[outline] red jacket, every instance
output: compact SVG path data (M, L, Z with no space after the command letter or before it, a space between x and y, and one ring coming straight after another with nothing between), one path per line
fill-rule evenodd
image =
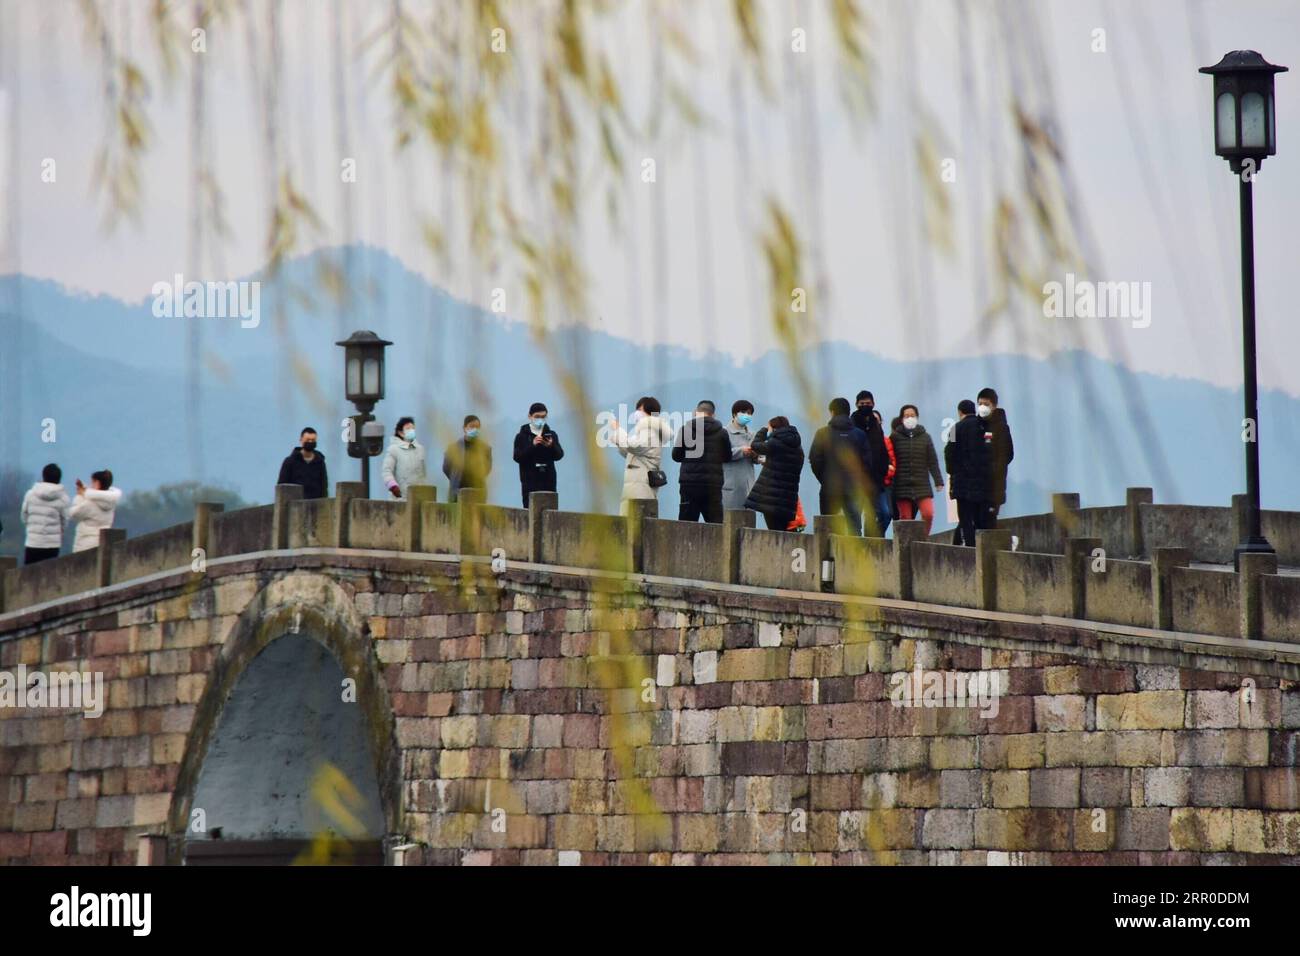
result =
M889 463L887 472L883 482L886 487L892 484L896 471L896 458L893 443L891 437L887 435L883 438L888 457Z

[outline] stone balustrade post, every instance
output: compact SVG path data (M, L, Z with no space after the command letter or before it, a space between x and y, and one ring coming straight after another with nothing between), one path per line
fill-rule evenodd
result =
M894 532L893 547L893 555L897 571L899 600L913 600L912 575L912 544L927 541L925 523L922 519L895 520L891 526Z
M272 537L271 546L272 550L283 550L289 547L289 538L290 506L294 502L303 500L303 487L298 484L276 484L275 491L272 525Z
M1090 572L1093 552L1104 545L1099 537L1070 537L1066 539L1064 552L1070 592L1070 617L1083 620L1086 612L1086 593L1088 576Z
M6 604L5 594L6 586L6 579L10 572L16 570L18 560L16 557L6 556L0 557L0 613L4 613L7 609Z
M481 531L482 519L481 507L485 501L485 490L477 488L463 488L458 490L457 501L457 515L459 534L459 554L464 555L474 555L482 553L482 535Z
M724 552L722 558L722 581L726 583L740 583L740 543L742 530L747 528L751 529L756 527L756 514L753 510L728 510L724 512L723 520L724 538Z
M1146 547L1142 519L1142 504L1154 504L1153 489L1148 487L1131 487L1126 489L1125 542L1129 557L1137 558L1145 555Z
M192 531L192 558L202 558L204 562L215 556L211 552L211 523L214 515L224 512L224 504L217 502L196 502Z
M544 515L545 510L558 510L558 492L532 492L529 496L528 503L530 534L529 561L533 563L541 563L543 552L543 537Z
M1078 493L1071 492L1067 493L1053 493L1051 497L1051 508L1055 521L1057 542L1063 554L1066 540L1078 534L1079 519L1078 514L1081 507L1081 498Z
M627 508L627 544L628 550L626 566L630 573L641 573L644 567L643 538L644 523L647 518L658 518L658 499L631 499L626 502Z
M335 535L334 547L345 548L349 546L350 536L350 501L355 498L361 498L365 496L365 488L363 483L351 481L335 483L335 506L336 510L334 527Z
M1239 586L1240 636L1246 640L1259 640L1262 636L1262 574L1276 574L1278 570L1278 562L1276 553L1254 553L1246 552L1239 556L1238 582Z
M404 502L405 507L404 524L404 550L415 552L422 551L422 522L423 505L427 502L431 503L437 501L437 489L435 485L427 484L414 484L407 487Z
M1157 548L1152 552L1151 569L1151 577L1153 608L1153 628L1164 630L1172 630L1172 601L1173 569L1180 567L1189 567L1191 559L1191 551L1185 548Z
M105 587L113 583L113 549L116 544L127 539L127 533L125 529L113 528L104 528L99 530L99 540L96 559L97 579L97 586Z
M980 601L980 607L985 610L996 610L997 590L996 557L998 551L1009 551L1011 547L1011 534L1009 530L999 529L982 529L976 531L976 591Z

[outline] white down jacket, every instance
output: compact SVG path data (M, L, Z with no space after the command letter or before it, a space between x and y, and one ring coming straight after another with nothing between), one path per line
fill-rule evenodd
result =
M25 546L29 548L56 549L61 547L63 534L67 521L69 499L62 485L42 481L34 484L25 494L21 507L21 520L26 527Z
M97 547L99 543L99 530L113 526L116 508L122 496L122 491L114 486L106 490L87 488L83 495L77 496L68 513L69 518L78 522L72 551L77 552Z
M382 466L382 476L386 486L391 487L395 482L403 498L408 497L408 487L413 484L424 484L426 478L425 447L414 440L409 442L399 438L394 438L391 443L384 458Z
M646 416L635 424L630 432L620 428L615 434L615 444L618 450L626 459L622 495L622 500L639 499L657 499L657 489L649 486L649 471L661 469L662 463L662 450L665 445L671 446L674 439L673 429L659 416Z

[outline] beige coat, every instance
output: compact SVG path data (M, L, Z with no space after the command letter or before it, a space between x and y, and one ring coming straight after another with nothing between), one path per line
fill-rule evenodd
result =
M615 435L615 446L626 459L622 496L622 500L641 499L657 499L657 489L650 486L648 472L662 468L662 451L664 446L671 446L674 438L674 431L664 420L656 416L646 416L635 424L630 432L619 428Z

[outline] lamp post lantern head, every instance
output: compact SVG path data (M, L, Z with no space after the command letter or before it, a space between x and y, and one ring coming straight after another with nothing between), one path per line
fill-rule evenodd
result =
M1259 53L1251 50L1238 50L1227 53L1216 65L1201 68L1198 72L1213 75L1215 153L1228 161L1234 173L1240 173L1247 161L1251 161L1253 169L1258 169L1263 159L1276 153L1276 122L1274 98L1274 74L1287 71L1287 67L1268 63Z
M346 398L354 404L360 412L369 413L374 407L375 403L384 397L385 373L385 348L393 343L382 339L372 331L356 331L348 339L334 343L345 349L345 386Z

